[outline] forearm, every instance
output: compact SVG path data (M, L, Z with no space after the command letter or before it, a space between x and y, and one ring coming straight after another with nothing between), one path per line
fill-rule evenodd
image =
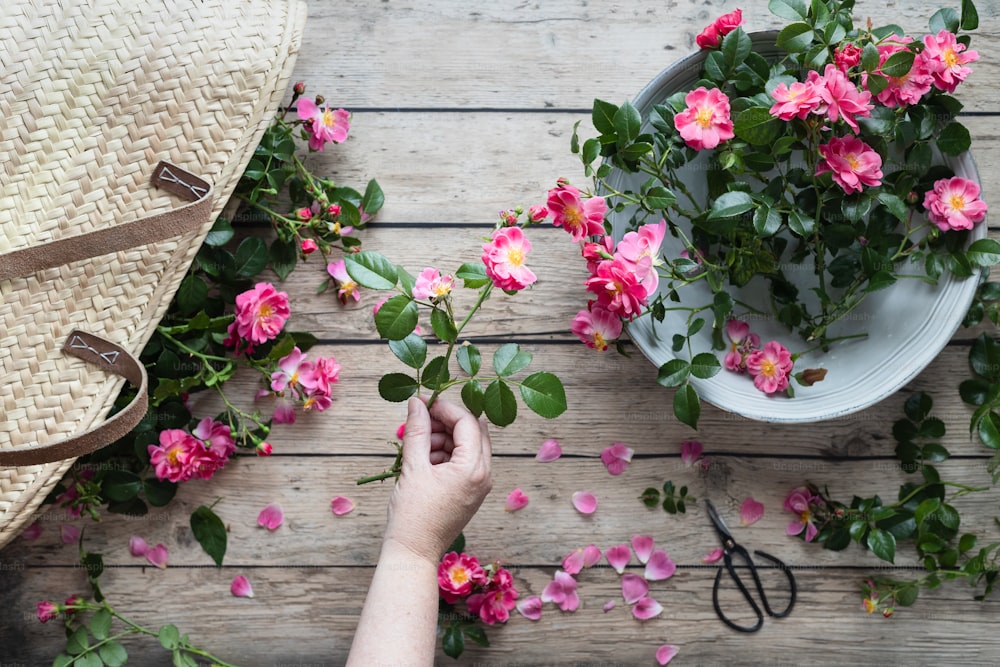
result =
M433 665L436 641L438 597L437 564L418 556L390 539L383 544L375 572L365 601L348 660L348 666L367 667L374 665L413 666L419 667Z

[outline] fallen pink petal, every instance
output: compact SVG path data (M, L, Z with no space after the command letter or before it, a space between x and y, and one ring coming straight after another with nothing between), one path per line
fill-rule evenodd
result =
M676 565L664 550L660 549L656 549L651 553L647 562L644 574L645 578L650 581L660 581L671 577L676 572Z
M240 597L253 598L254 596L252 586L245 576L239 575L233 579L231 586L231 592L233 596Z
M355 507L354 502L349 498L341 496L337 496L331 500L331 506L333 514L337 516L341 516L351 512Z
M625 602L630 605L634 604L646 596L649 591L649 582L644 578L636 574L628 573L622 576L621 583L622 596Z
M509 493L505 502L505 510L508 512L514 512L528 505L529 501L528 497L519 487Z
M591 567L599 562L602 555L600 549L592 544L586 547L576 549L569 554L563 559L562 564L563 570L572 575L579 573L583 569Z
M576 580L569 574L560 570L557 570L552 581L546 585L541 595L541 601L554 603L564 611L575 611L579 605L579 598L576 592L577 584Z
M657 616L663 611L662 605L652 598L644 597L638 601L632 609L633 616L640 620L648 620Z
M709 552L709 553L702 557L701 562L707 564L713 564L719 561L723 558L724 553L721 548L716 548Z
M701 443L697 441L683 441L681 444L681 460L686 465L691 466L701 458L703 454L703 447Z
M145 556L149 548L145 540L139 536L134 536L130 538L129 547L130 554L134 557L140 557Z
M656 653L656 659L659 665L666 665L679 653L679 648L675 645L666 644L659 647Z
M71 544L78 541L80 536L80 529L72 524L65 524L61 526L60 533L62 542L66 544Z
M270 503L260 512L257 521L258 525L266 528L271 531L275 530L282 525L284 517L282 508L276 503Z
M604 449L601 454L601 459L610 474L616 476L622 474L628 466L631 461L635 451L619 441Z
M169 555L167 547L162 544L158 544L154 547L148 548L144 555L149 563L161 569L166 569Z
M764 513L764 508L763 504L755 500L750 496L741 504L740 515L741 524L745 526L752 525L761 519Z
M573 493L572 500L573 506L581 513L587 515L593 514L597 510L598 501L597 497L591 492L580 491Z
M553 439L550 439L543 442L536 455L536 460L544 463L553 461L561 457L562 453L562 449L557 440Z
M631 541L632 547L640 563L646 564L654 548L654 542L652 537L647 535L635 535Z
M36 521L23 531L20 536L24 541L35 541L42 535L42 525Z
M610 611L616 606L616 602L614 600L610 600L604 604L602 608L604 613L606 613Z
M526 618L536 621L540 619L542 612L542 600L537 596L532 596L518 601L516 607L519 613Z
M623 573L631 558L631 550L628 545L622 544L610 548L606 550L605 555L607 561L612 568L619 574Z

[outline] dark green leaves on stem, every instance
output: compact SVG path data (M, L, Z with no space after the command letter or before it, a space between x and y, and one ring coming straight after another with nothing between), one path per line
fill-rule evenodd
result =
M203 505L197 508L190 517L190 526L195 537L204 550L220 568L227 549L227 532L224 524L211 508Z
M521 383L519 388L522 399L531 410L544 418L554 418L559 416L567 409L567 405L564 387L558 377L550 373L544 372L536 372L525 378Z
M398 279L398 273L395 265L381 254L373 251L363 251L345 256L345 266L348 273L360 286L378 290L387 290L392 289L396 286Z
M484 394L484 411L490 422L498 426L503 427L513 423L517 415L517 404L515 396L507 383L499 379L490 383L487 387Z
M375 317L376 328L380 336L389 340L402 340L413 332L418 323L419 312L417 304L410 297L401 294L390 298L381 306Z

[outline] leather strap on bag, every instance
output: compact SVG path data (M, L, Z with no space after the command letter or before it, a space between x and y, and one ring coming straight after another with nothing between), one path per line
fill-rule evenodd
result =
M153 184L191 202L181 207L123 224L0 255L0 280L26 276L41 270L147 244L200 229L211 217L213 189L210 183L172 164L161 162L155 168L151 179ZM73 458L89 453L121 438L133 429L145 415L148 407L148 379L144 366L127 350L103 338L76 329L69 335L62 349L64 353L80 358L128 380L137 390L135 398L123 409L105 421L81 434L45 446L23 445L0 451L0 466L21 466L41 464Z

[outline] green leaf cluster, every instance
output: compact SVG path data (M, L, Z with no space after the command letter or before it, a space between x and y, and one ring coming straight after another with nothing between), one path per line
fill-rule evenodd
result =
M681 486L678 490L672 481L666 481L663 485L661 490L654 487L649 487L644 490L640 497L641 502L647 507L652 508L659 506L668 514L685 513L688 505L696 503L696 498L690 495L687 486Z

